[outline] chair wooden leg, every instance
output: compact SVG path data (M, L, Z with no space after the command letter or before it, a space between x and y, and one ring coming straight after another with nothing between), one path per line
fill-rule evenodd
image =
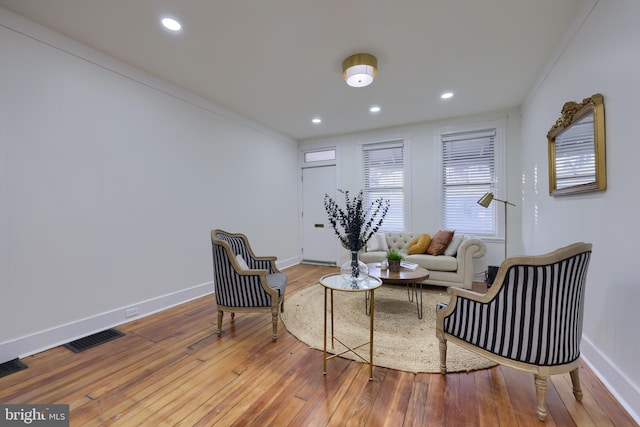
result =
M272 341L276 341L277 339L278 315L277 309L273 314L272 312L272 327L273 331L272 336Z
M547 376L542 376L535 374L535 382L537 401L537 414L540 421L545 421L547 417L546 401L547 383Z
M576 368L570 372L570 375L573 387L573 393L577 401L581 401L583 396L581 389L579 375L579 368Z
M446 338L442 337L438 340L440 340L439 346L440 360L440 370L441 374L446 374L446 361L447 343Z
M221 332L223 317L223 310L218 309L217 324L217 335L220 336L221 336Z

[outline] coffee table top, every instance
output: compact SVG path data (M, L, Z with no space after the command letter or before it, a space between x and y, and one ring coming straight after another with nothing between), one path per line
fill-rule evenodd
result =
M323 276L320 280L321 285L327 288L340 291L350 291L354 292L363 291L368 291L380 287L383 283L381 279L372 275L369 275L366 280L356 285L354 285L350 282L344 279L338 272L334 274L330 274Z
M401 284L421 282L429 278L430 272L424 268L419 266L414 271L403 268L401 268L399 272L393 272L389 270L381 270L379 264L380 263L371 263L367 265L370 275L380 278L383 283L394 284Z

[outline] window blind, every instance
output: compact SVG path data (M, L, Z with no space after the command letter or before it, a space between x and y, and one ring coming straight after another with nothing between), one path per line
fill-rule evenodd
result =
M460 232L484 235L496 235L495 207L493 203L486 209L476 203L485 193L490 191L495 192L495 129L480 131L442 135L442 207L443 227Z
M403 141L394 141L389 143L369 144L363 146L364 189L363 193L365 202L369 207L371 202L379 198L390 199L390 206L382 226L383 231L404 231L404 208L405 204L404 185L404 146Z

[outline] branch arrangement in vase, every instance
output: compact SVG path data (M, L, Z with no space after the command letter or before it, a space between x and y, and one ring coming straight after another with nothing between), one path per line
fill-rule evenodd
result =
M337 190L345 196L345 209L341 208L336 201L325 193L324 202L325 209L328 215L328 219L332 226L335 233L338 237L345 248L353 252L360 251L375 233L379 230L388 211L390 203L387 199L379 198L371 202L369 206L365 208L364 203L364 198L362 189L355 197L351 198L349 191Z

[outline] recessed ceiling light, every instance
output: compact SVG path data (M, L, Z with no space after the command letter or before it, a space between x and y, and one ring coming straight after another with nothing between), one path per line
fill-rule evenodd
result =
M317 117L312 119L312 123L316 124L320 124L322 121L322 119Z
M162 25L167 29L173 31L179 31L181 28L181 24L176 20L172 18L162 18Z
M453 97L453 92L446 92L442 94L441 95L441 99L448 99Z
M372 113L377 113L381 111L381 107L378 105L374 105L370 107L369 111Z

